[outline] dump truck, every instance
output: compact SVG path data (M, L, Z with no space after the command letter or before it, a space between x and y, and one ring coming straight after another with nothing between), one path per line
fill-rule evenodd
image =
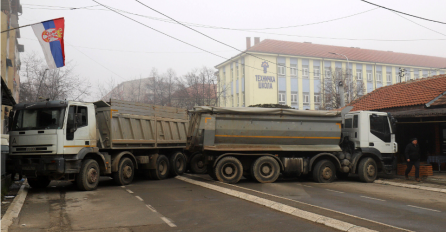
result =
M395 121L390 114L383 112L361 111L349 112L352 107L347 107L340 111L318 111L272 108L240 108L218 107L195 107L191 113L186 150L197 157L203 167L213 179L227 183L236 183L243 177L262 183L270 183L276 181L281 173L285 177L296 177L306 175L312 177L315 181L324 183L331 182L336 178L343 179L354 173L358 174L360 179L365 182L372 182L376 179L378 172L391 173L394 168L394 155L397 151L397 145L394 134Z
M10 117L10 161L8 167L13 172L22 174L26 176L31 187L36 188L46 187L53 180L65 180L75 182L81 190L93 190L97 188L100 176L111 176L118 185L127 185L131 183L136 172L153 179L163 179L171 175L182 175L186 168L186 158L183 152L186 142L187 128L189 123L187 110L178 108L115 100L109 102L101 101L90 103L71 101L50 101L16 104Z

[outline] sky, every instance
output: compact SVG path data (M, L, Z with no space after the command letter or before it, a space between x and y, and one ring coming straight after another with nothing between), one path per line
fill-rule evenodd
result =
M91 83L90 96L84 99L91 101L98 99L98 85L107 85L113 78L116 83L130 80L148 77L152 68L156 68L161 74L169 68L174 69L179 77L192 70L203 66L212 67L238 54L237 50L217 42L179 24L170 22L166 15L180 22L203 26L193 28L217 40L241 50L246 50L246 37L260 37L261 40L270 39L352 47L435 56L446 57L446 24L431 22L396 13L371 5L359 0L321 0L315 1L301 0L275 1L251 0L211 0L176 1L166 0L160 1L138 0L155 11L133 0L96 0L101 4L120 10L122 14L137 21L133 21L92 1L84 0L20 0L24 12L19 18L20 26L61 17L65 17L65 51L66 61L75 66L75 73ZM417 1L413 0L370 0L370 2L410 14L446 23L446 1L440 0ZM43 58L43 52L30 26L21 29L21 37L19 43L25 45L25 54L34 51ZM198 48L214 53L225 58L206 53ZM226 28L230 29L215 29L208 26ZM194 45L193 47L177 40ZM399 40L418 40L416 41L397 41ZM280 29L264 29L284 27Z

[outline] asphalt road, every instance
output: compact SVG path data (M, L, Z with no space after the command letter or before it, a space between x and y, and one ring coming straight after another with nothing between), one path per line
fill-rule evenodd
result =
M344 181L338 181L326 184L315 183L311 181L295 179L291 180L283 179L271 184L261 184L245 179L234 185L222 184L214 182L212 183L249 193L254 193L258 196L265 195L275 200L274 196L280 197L280 201L295 205L296 207L349 222L354 224L381 231L393 231L398 229L391 226L414 231L445 231L446 225L446 194L422 190L404 188L377 184L361 183L356 177L352 177L348 180ZM210 180L210 177L203 175L191 175L196 179L205 179ZM350 217L347 215L352 215L357 218Z
M336 231L328 227L308 221L255 204L173 178L161 181L136 180L130 185L123 187L115 186L112 180L103 177L98 190L89 192L78 191L74 185L68 182L52 182L48 188L42 190L30 189L24 205L18 218L9 229L9 231L166 231L316 231Z

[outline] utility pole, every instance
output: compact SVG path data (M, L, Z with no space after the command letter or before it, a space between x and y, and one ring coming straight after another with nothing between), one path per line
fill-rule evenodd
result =
M348 85L348 99L350 103L351 101L351 90L350 86L352 81L350 81L349 76L349 60L347 56L342 54L331 52L328 53L335 55L340 55L345 57L347 61L346 76L347 81L349 82ZM342 97L343 98L344 98L343 94ZM345 104L344 102L341 104Z
M345 106L344 91L343 81L341 80L338 85L339 87L340 99L341 103L340 103L341 105L340 106L341 108Z
M402 82L402 78L405 76L405 72L403 68L401 67L400 66L399 70L400 84Z

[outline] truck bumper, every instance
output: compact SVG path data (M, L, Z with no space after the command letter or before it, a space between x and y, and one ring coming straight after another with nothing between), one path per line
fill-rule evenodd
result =
M77 160L67 159L62 156L42 156L36 157L32 156L20 157L10 157L10 164L9 168L13 168L12 172L19 173L28 176L59 174L78 173L80 169L80 165L81 161Z

